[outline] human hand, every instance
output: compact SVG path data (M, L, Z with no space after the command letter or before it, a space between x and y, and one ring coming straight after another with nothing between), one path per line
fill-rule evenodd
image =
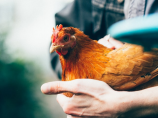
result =
M120 48L123 44L122 42L115 39L111 37L109 36L111 35L106 35L106 36L98 40L98 44L99 43L109 48L114 49Z
M123 99L122 94L123 96L124 92L118 92L112 89L105 83L101 81L90 79L77 79L75 80L63 82L63 81L50 82L43 85L42 84L41 91L45 94L58 94L57 97L57 100L63 109L63 111L69 116L66 118L90 118L94 117L101 118L107 117L105 118L114 118L118 117L121 112L124 112L127 108L122 104L121 108L120 105ZM69 98L62 94L59 94L64 92L71 92L74 94L73 97Z

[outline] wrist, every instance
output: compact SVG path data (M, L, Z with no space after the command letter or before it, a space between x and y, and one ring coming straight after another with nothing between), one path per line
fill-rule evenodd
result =
M132 118L134 116L136 118L137 118L139 114L138 111L141 112L140 110L142 106L141 105L142 103L138 100L140 100L138 95L136 98L137 93L135 92L121 92L121 96L120 94L121 97L119 103L119 109L121 109L119 114L119 118L126 118L126 117L130 118L130 117Z
M122 110L120 114L120 118L133 117L137 118L138 117L149 116L150 118L150 115L158 115L157 111L158 109L158 104L154 104L158 102L157 98L154 98L156 93L156 92L155 90L155 94L152 89L154 88L148 88L150 89L140 90L142 91L126 92L122 92L121 98L119 103L119 107L123 109Z

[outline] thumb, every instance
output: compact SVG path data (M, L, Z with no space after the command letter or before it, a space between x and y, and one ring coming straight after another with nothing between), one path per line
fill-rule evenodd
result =
M91 79L74 79L76 80L68 81L58 81L46 83L41 86L41 89L42 93L47 94L57 94L65 92L70 92L74 94L85 94L90 95L99 94L100 92L104 92L106 90L111 90L111 89L105 82L97 80Z
M42 93L47 94L57 94L65 92L72 91L72 87L73 83L72 86L70 81L66 82L68 81L56 81L54 82L49 82L42 85L41 88Z

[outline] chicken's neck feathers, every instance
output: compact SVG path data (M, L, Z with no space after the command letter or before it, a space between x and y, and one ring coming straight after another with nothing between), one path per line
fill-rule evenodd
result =
M83 37L83 36L79 38L78 39L76 45L72 51L71 49L69 56L65 58L64 56L60 56L60 59L62 67L62 79L63 81L68 80L66 81L71 80L79 78L101 78L102 74L99 73L104 73L106 65L109 59L106 56L111 50L107 48L102 45L97 43L96 41L92 40L87 37ZM85 40L84 40L80 38L85 38Z

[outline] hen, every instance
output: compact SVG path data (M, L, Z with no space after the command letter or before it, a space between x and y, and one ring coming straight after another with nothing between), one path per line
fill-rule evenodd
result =
M138 88L137 86L141 84L145 83L140 89L146 88L152 86L158 85L157 81L152 78L154 78L158 75L158 71L157 67L158 63L158 51L154 50L151 52L143 52L143 47L137 45L129 44L124 44L121 48L113 50L105 47L96 41L91 39L81 31L79 29L71 27L67 27L63 28L63 25L58 25L55 30L53 27L53 33L51 38L52 40L52 44L50 50L51 53L55 51L59 54L60 60L62 67L62 81L68 81L80 78L90 78L100 80L105 82L109 85L116 90L130 90L134 88ZM65 93L65 95L70 97L73 95L70 93ZM153 79L153 83L149 80Z

